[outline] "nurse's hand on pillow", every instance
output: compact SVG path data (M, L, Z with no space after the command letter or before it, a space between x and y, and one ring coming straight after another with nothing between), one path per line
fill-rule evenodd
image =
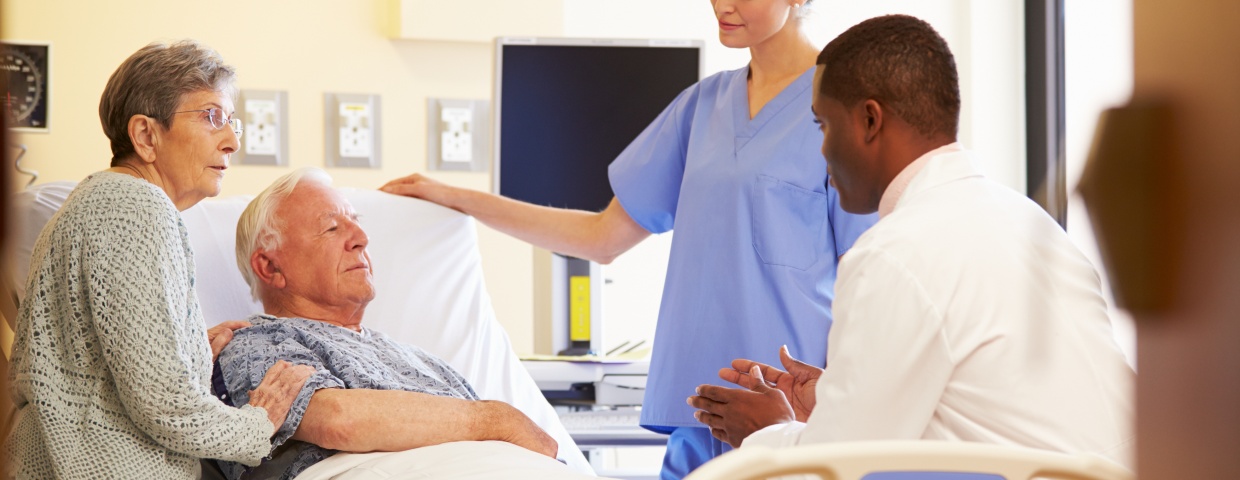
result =
M293 402L309 377L315 372L314 368L307 365L295 365L280 359L267 372L257 388L249 392L249 405L264 408L273 427L272 434L276 433L285 420Z
M748 373L755 366L759 367L766 382L773 385L783 393L791 405L797 421L806 422L816 403L816 383L825 370L794 359L789 353L786 346L782 346L779 353L781 362L786 371L757 362L745 359L737 359L732 362L732 368L721 369L719 375L721 379L748 389L752 390L757 383L754 376Z
M631 218L615 197L601 212L548 207L524 202L486 192L448 185L416 173L387 182L379 189L387 193L422 199L470 215L489 227L544 249L606 265L652 234Z
M451 194L456 188L417 173L410 175L392 180L383 185L380 190L388 193L422 199L447 207L458 209L451 200Z
M738 449L744 439L754 432L771 425L790 422L796 420L792 408L783 392L768 385L763 378L761 368L755 363L748 375L754 376L754 387L749 389L736 389L711 385L702 385L697 388L697 395L688 398L689 405L699 409L694 415L697 420L710 428L714 437Z
M213 363L217 360L218 356L222 350L233 338L233 331L251 326L250 322L233 320L235 321L225 321L207 330L208 339L212 353L212 359Z

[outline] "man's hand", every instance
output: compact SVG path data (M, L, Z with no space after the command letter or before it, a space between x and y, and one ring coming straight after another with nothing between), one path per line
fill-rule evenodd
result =
M748 372L757 366L768 384L772 384L785 395L791 405L797 421L806 422L816 403L816 384L824 370L794 359L789 353L786 346L781 346L780 351L780 360L787 371L782 370L760 363L744 359L737 359L732 362L732 368L721 369L719 375L721 379L751 390L759 383Z
M796 420L792 408L782 391L768 385L763 378L761 368L756 363L748 373L753 379L753 387L748 390L727 388L710 385L702 385L697 388L697 395L688 398L688 404L702 411L695 412L695 418L710 428L714 437L736 448L752 433L768 426Z
M207 330L208 339L212 353L212 362L215 362L223 348L233 339L233 331L251 326L250 322L242 321L225 321Z
M492 419L497 420L492 424L500 427L495 439L514 444L540 454L555 458L558 453L558 443L540 427L519 410L506 403L497 401L478 401L479 405L489 409L492 414L483 416L488 422Z

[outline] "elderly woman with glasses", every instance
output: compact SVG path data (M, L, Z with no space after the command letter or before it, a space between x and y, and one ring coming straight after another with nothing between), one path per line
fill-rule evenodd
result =
M113 73L103 93L98 111L112 150L111 167L83 179L41 233L34 247L25 299L19 311L10 378L17 414L6 447L11 476L22 478L195 478L201 474L199 458L217 458L255 465L271 452L270 437L283 422L296 394L312 372L309 367L278 364L262 374L264 379L243 408L230 408L211 394L210 381L214 358L243 322L231 322L207 331L194 289L194 260L180 212L219 192L232 153L239 147L240 122L232 119L235 72L213 51L188 40L171 45L151 43L131 56Z

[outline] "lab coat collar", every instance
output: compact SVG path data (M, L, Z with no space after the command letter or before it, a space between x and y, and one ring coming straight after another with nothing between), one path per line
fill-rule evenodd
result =
M878 208L878 212L880 219L888 215L892 212L910 183L925 166L929 159L944 153L962 150L957 141L947 145L939 147L923 154L908 165L894 177L882 194Z
M963 148L957 143L952 143L926 153L907 167L906 171L915 164L921 163L912 173L912 178L908 180L907 185L898 193L892 212L900 209L911 197L915 197L919 193L948 183L967 178L980 177L985 176L975 163L973 154ZM902 171L898 178L906 172ZM888 196L886 191L884 197Z

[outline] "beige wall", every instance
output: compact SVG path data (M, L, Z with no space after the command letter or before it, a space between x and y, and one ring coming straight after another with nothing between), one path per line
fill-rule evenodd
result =
M395 9L387 0L353 1L323 0L221 1L196 3L135 0L96 2L60 0L7 0L2 17L5 40L49 41L52 45L51 134L15 134L14 141L30 147L22 165L40 172L39 181L76 180L108 166L110 151L96 115L100 95L109 75L124 58L150 41L193 38L211 46L238 69L240 88L286 90L289 98L290 167L323 166L323 92L381 94L383 169L330 169L338 185L372 189L397 176L425 169L425 98L490 98L493 47L484 43L431 42L388 39L389 19ZM518 351L532 351L530 275L489 274L487 282L497 310ZM480 236L486 272L530 272L530 248L482 227ZM288 168L235 166L228 171L223 194L256 193ZM477 188L488 188L489 174L439 174L447 182Z
M536 25L555 30L548 18L562 18L562 31L544 34L584 37L697 38L706 42L705 73L736 68L747 62L747 53L719 46L708 0L476 0L469 2L418 0L221 0L203 3L145 0L74 1L66 0L10 0L0 16L5 39L52 42L51 133L15 136L31 149L22 164L40 172L40 181L77 180L108 165L109 149L98 123L97 105L108 76L123 59L149 41L194 38L215 48L240 71L240 88L288 91L290 167L323 166L323 92L381 94L381 170L329 169L339 185L371 189L396 176L426 170L425 107L427 97L490 99L493 70L492 47L488 42L390 39L402 8L430 8L438 24L457 25L473 39L486 38L480 27L504 36L509 25ZM878 14L901 12L923 17L937 27L955 50L961 71L964 105L960 139L989 159L984 168L1002 182L1023 191L1024 159L1020 3L985 0L817 0L807 30L819 46L851 25ZM651 338L668 247L667 238L659 238L620 258L605 275L616 277L605 311L608 318L607 343ZM488 287L498 316L519 353L534 352L532 248L480 226L480 246ZM288 168L234 166L225 179L224 194L256 193ZM435 177L452 184L489 190L490 173L437 173ZM518 13L511 13L513 2L523 2Z

